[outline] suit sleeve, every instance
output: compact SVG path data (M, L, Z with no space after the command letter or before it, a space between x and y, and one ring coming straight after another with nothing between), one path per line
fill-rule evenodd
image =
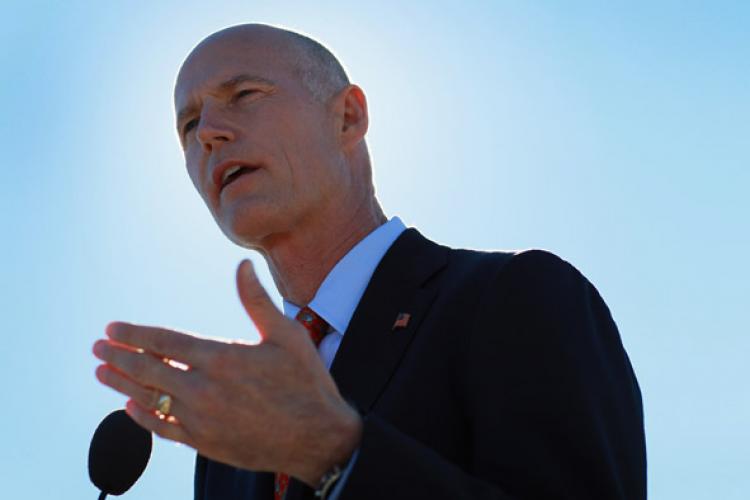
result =
M458 371L470 439L467 463L454 464L374 414L366 415L359 456L342 491L341 500L386 498L398 500L415 498L524 500L533 499L641 499L646 497L645 446L640 391L610 312L593 286L573 267L548 252L530 251L515 256L497 272L480 303L469 331L461 332L462 364Z

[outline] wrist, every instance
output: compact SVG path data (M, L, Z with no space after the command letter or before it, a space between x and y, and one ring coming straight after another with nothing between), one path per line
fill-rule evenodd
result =
M362 437L363 422L359 413L347 404L346 411L341 413L340 418L335 419L327 428L325 439L323 439L322 448L317 460L309 464L309 470L298 478L314 489L319 487L322 479L337 468L343 469L359 445Z
M360 444L362 438L363 428L363 422L362 418L358 412L347 405L349 411L349 417L343 425L342 430L332 449L330 463L323 473L329 472L335 466L344 467Z

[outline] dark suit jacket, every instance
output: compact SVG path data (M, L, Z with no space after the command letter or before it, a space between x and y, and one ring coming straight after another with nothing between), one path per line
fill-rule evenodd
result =
M547 252L535 250L518 253L484 252L449 249L427 240L411 228L398 237L377 268L343 338L331 370L342 395L353 403L364 416L364 430L358 456L340 500L385 499L641 499L646 497L646 464L642 406L639 388L610 312L593 285L568 263ZM198 456L194 497L199 500L272 500L273 474L240 470ZM312 489L292 479L286 500L312 499ZM412 316L405 328L392 330L396 316L404 311Z

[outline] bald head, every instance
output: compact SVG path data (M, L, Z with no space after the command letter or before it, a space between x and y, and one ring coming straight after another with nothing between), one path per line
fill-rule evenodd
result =
M250 45L261 44L265 45L274 52L274 56L282 58L291 68L294 73L317 100L322 103L351 83L342 65L329 49L314 39L296 32L263 24L241 24L224 29L207 37L195 47L185 64L189 62L192 55L207 45L217 43L237 43Z
M371 167L365 139L368 126L367 103L362 89L350 83L341 65L328 49L306 36L265 25L250 24L227 28L206 38L193 49L180 70L175 87L177 126L191 179L222 229L235 242L251 248L269 248L293 234L317 234L322 226L345 228L366 211L368 219L380 217L381 213L374 196Z

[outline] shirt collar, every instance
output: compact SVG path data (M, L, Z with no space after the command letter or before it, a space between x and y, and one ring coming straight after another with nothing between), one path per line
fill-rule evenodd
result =
M394 217L377 228L358 243L336 264L323 281L309 305L309 307L330 324L335 331L344 334L355 310L379 262L393 243L406 228L403 222L398 217ZM284 314L288 317L295 317L301 306L283 300Z

